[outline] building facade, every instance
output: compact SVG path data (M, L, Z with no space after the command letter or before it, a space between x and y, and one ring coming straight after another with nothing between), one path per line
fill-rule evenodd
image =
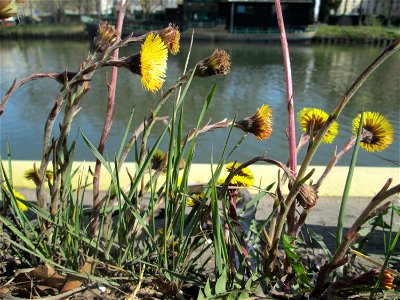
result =
M400 17L400 0L342 0L339 6L335 12L335 15L356 15L379 16L383 16Z

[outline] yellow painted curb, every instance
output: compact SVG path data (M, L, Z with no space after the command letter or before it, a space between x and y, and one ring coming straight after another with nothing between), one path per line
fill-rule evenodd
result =
M400 168L368 167L356 167L350 191L350 196L357 197L370 197L376 194L384 184L388 178L393 178L393 185L400 183ZM339 197L342 195L347 175L348 167L334 167L319 190L319 196L334 196ZM32 181L29 181L24 178L25 171L33 168L34 161L12 161L13 184L15 188L27 188L34 189L35 187ZM264 188L270 184L277 181L278 167L262 164L250 166L256 179L256 185ZM189 180L189 184L206 184L211 177L211 167L207 164L193 164L190 170ZM74 162L73 168L80 168L73 181L73 185L77 185L79 177L84 178L87 176L89 167L94 171L94 162ZM123 187L129 185L129 177L127 171L134 177L135 171L135 163L125 163L121 169L120 176L120 182ZM100 189L104 190L108 189L111 178L103 166L102 170L100 184ZM311 179L316 182L324 170L324 166L316 166L309 169L315 168L315 173ZM3 161L3 166L7 168L7 161ZM92 180L90 175L88 182L91 183ZM41 162L35 162L39 166Z

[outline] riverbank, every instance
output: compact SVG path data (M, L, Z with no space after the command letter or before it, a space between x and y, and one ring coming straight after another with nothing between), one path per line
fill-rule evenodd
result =
M313 35L307 34L303 37L298 35L299 39L304 38L309 39L313 42L320 43L345 44L350 43L379 45L392 40L400 38L400 27L364 26L339 26L317 25L313 31ZM12 27L0 27L0 39L88 39L88 35L83 24L45 24L43 25L23 25ZM182 39L189 39L193 29L195 30L195 35L198 39L205 40L242 41L246 42L257 41L280 40L273 35L252 30L238 34L231 34L226 31L222 25L212 29L193 28L188 29L182 33ZM293 40L296 41L296 35L293 35Z
M38 25L20 25L9 27L0 26L0 39L79 39L81 40L88 39L88 35L83 24L43 24Z
M378 46L386 46L396 39L400 39L400 27L365 26L333 26L321 25L317 27L317 32L313 39L313 43L332 44L362 44Z

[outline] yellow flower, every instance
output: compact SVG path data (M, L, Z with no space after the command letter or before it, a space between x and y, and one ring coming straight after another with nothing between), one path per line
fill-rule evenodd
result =
M239 128L246 132L254 134L257 140L262 140L266 139L271 135L272 131L272 111L270 107L266 104L261 107L262 108L257 109L256 113L252 116L244 119L235 123L235 127Z
M31 169L27 169L29 170L25 171L24 176L27 180L31 181L32 180L34 181L37 176L38 178L39 174L37 174L33 168ZM47 180L52 180L53 178L53 172L50 170L46 170L46 176Z
M328 120L329 115L321 109L315 108L303 108L298 114L298 118L302 131L310 135L311 128L313 128L313 136L315 136L322 127L324 123ZM328 143L332 143L338 133L338 122L334 121L328 130L323 138L322 142L326 144Z
M18 16L19 9L24 2L23 0L0 0L0 19L5 19L9 17Z
M384 150L393 142L394 138L393 139L394 132L392 126L388 120L382 115L376 112L364 112L363 128L360 140L360 146L365 150L369 152L380 151ZM360 124L361 114L359 114L353 121L353 132L356 136Z
M158 91L161 87L165 80L167 66L168 50L160 36L150 32L147 36L145 41L142 46L140 56L140 74L143 87L148 90L152 92Z
M199 194L194 194L187 197L187 205L190 207L195 207L199 205L205 199L205 195L203 192Z
M238 174L235 175L232 179L230 183L230 186L246 187L251 187L254 183L254 176L250 169L246 167L240 170ZM225 167L228 172L230 172L234 169L238 168L242 164L238 162L229 162ZM217 182L217 185L222 186L224 183L227 177L220 177Z
M235 175L232 179L230 183L230 186L245 187L249 187L253 186L254 182L254 178L250 178L245 176L239 175ZM222 186L226 180L227 177L222 177L218 179L217 184L218 186Z
M212 55L201 61L197 64L195 74L196 76L205 77L216 75L227 75L230 71L230 57L226 51L222 50L215 49Z
M179 45L180 39L180 32L178 27L171 24L169 24L169 26L157 32L160 36L163 41L168 48L171 53L171 54L175 55L179 52L180 44Z
M21 200L25 200L25 197L17 191L14 188L13 190L13 194L16 200L16 202L21 211L25 211L24 212L28 210L28 208L25 204L20 201Z
M244 169L243 167L240 171L237 175L238 175L250 178L254 178L254 177L250 169L246 167ZM229 162L225 167L225 169L229 172L230 172L235 169L241 166L242 164L238 162Z

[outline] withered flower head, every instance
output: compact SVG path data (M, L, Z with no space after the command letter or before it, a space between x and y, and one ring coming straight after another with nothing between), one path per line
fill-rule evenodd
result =
M101 21L99 24L98 28L97 35L94 40L95 47L100 50L102 51L117 41L119 34L117 30L113 25L109 24L105 21Z
M195 73L196 76L205 77L216 75L227 75L230 71L230 57L226 51L222 50L215 49L212 55L201 61L197 65Z
M9 17L11 17L18 16L20 7L21 7L24 2L23 0L0 0L0 19L5 19Z
M298 194L296 198L299 203L302 207L306 209L311 208L316 205L318 198L318 191L311 185L303 184L305 185L302 185Z
M386 149L393 141L393 137L394 133L393 128L389 121L382 115L376 112L364 112L364 116L361 135L360 144L361 148L369 152L382 151ZM360 124L361 114L359 114L353 121L353 132L356 136Z
M262 140L266 139L271 135L272 131L272 111L270 107L266 104L261 107L262 108L257 109L256 113L251 117L247 117L235 123L235 127L239 128L246 132L254 134L257 140Z
M168 48L171 53L171 54L175 55L179 52L180 48L180 43L179 45L180 39L180 32L178 27L171 24L169 24L169 26L157 32L160 36L164 43Z
M328 120L329 116L326 112L320 109L316 108L303 108L298 114L299 123L303 132L311 136L311 129L313 132L313 136L317 135L317 134L322 127L324 123ZM338 124L335 120L331 125L329 129L326 133L322 140L322 143L332 143L338 133Z

